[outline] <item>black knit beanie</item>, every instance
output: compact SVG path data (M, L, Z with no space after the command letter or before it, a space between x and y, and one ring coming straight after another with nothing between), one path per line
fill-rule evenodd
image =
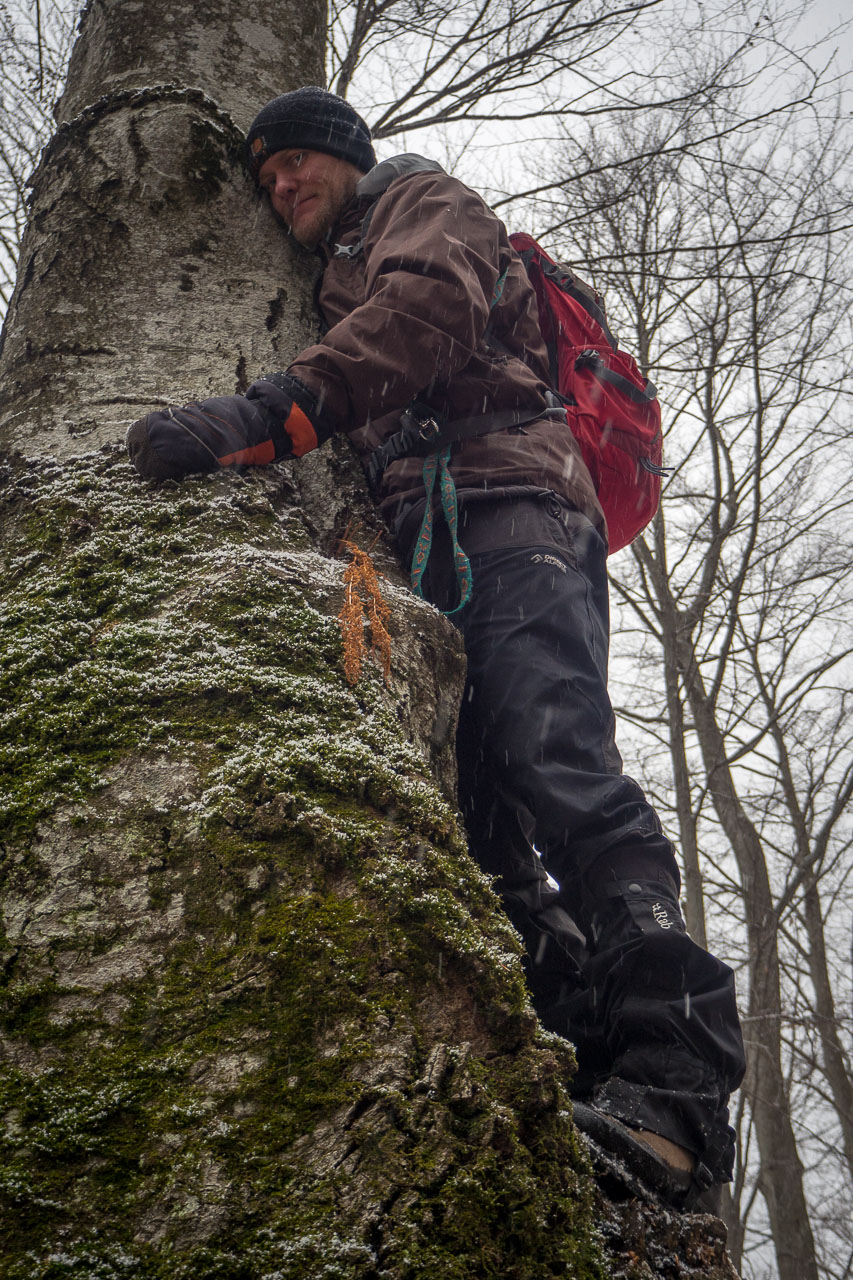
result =
M317 86L310 86L279 96L264 106L251 125L246 142L249 166L256 179L260 168L267 158L275 152L294 147L323 152L348 161L365 172L377 164L368 126L349 104L335 95Z

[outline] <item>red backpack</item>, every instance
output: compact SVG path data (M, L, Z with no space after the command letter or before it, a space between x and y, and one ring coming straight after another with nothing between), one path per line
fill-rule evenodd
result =
M659 506L662 468L661 412L654 386L642 376L633 357L621 351L609 329L600 298L567 267L554 262L529 234L515 232L509 239L523 261L536 294L540 326L549 356L553 386L565 403L568 421L590 472L607 521L611 554L630 543L651 520Z

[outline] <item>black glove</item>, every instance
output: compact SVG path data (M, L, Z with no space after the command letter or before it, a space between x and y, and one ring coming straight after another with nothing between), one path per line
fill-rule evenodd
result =
M302 456L332 435L332 427L319 410L314 394L297 379L283 372L262 377L250 386L246 394L212 398L182 406L153 411L130 427L126 439L128 451L139 474L147 478L174 478L193 472L215 470L218 466L267 464L284 457Z

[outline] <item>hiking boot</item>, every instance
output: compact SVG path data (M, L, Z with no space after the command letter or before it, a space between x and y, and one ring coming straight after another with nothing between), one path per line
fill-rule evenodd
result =
M712 1185L713 1180L709 1170L689 1151L668 1139L647 1130L631 1128L623 1122L585 1103L573 1101L573 1113L576 1126L605 1159L604 1164L607 1175L614 1177L633 1194L641 1194L641 1189L633 1185L635 1178L669 1205L679 1210L719 1214L719 1188ZM616 1163L607 1156L617 1158Z
M633 1136L651 1148L665 1164L677 1174L684 1173L692 1177L696 1162L695 1157L689 1151L663 1136L641 1128L630 1130Z

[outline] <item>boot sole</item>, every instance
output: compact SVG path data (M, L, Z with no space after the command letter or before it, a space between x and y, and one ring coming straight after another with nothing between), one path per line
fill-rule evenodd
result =
M671 1166L631 1132L623 1123L585 1103L574 1101L572 1107L575 1124L590 1146L596 1171L604 1174L608 1181L614 1180L632 1195L642 1195L651 1191L655 1197L664 1201L671 1207L680 1211L719 1214L719 1187L699 1189L690 1173Z

